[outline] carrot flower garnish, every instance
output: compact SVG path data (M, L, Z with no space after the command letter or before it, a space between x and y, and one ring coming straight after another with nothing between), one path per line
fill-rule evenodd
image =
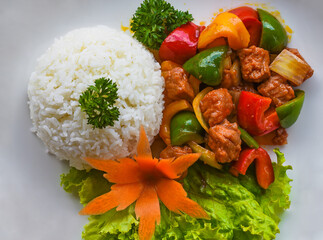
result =
M135 211L136 217L140 219L139 226L139 236L141 240L150 240L154 234L156 223L160 224L160 210L159 199L170 210L176 213L185 213L196 218L200 218L209 219L208 215L199 204L186 197L188 196L182 185L175 180L181 176L191 165L197 161L200 156L198 153L184 155L176 159L157 159L152 157L150 146L143 127L141 127L137 150L137 155L132 158L124 158L116 160L107 160L88 158L84 158L92 167L105 172L104 177L109 181L115 184L111 187L111 191L96 198L89 202L79 213L83 215L95 215L102 214L114 208L118 211L126 208L135 202Z

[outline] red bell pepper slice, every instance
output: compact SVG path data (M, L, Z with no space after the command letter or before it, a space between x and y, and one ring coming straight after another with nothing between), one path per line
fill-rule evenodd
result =
M260 186L265 189L267 189L270 185L275 180L273 167L271 161L269 154L262 148L261 147L257 149L246 149L241 152L238 161L234 162L230 169L230 171L234 176L238 176L240 174L245 175L248 168L253 161L255 161L256 175L257 181Z
M183 64L197 53L197 46L198 40L200 33L206 26L199 26L191 22L186 23L177 28L168 35L161 45L159 52L159 56L162 61L169 60L182 65Z
M273 108L269 109L272 100L268 97L264 97L254 93L246 91L242 91L240 95L237 110L237 117L239 125L252 135L257 136L264 135L275 130L280 127L280 122L277 113Z
M250 7L244 6L243 7L239 7L231 10L229 12L234 14L240 18L244 24L248 31L250 35L250 39L249 46L253 45L258 46L260 41L262 26L262 24L259 19L258 12L254 9Z

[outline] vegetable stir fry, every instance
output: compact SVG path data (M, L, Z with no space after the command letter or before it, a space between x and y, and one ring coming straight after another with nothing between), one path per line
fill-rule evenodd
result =
M202 153L201 158L205 163L217 168L222 168L222 164L231 164L230 172L235 176L244 175L250 164L255 160L257 182L262 188L267 189L275 178L271 160L268 153L258 145L282 145L287 143L287 133L285 129L294 124L300 114L305 95L304 91L294 90L294 86L299 86L313 74L313 70L299 53L297 49L287 48L288 39L286 31L281 23L271 14L264 10L243 6L217 15L208 27L198 26L191 22L186 23L172 31L164 40L159 50L163 75L165 80L165 104L164 117L160 132L160 135L167 147L162 151L160 156L168 158L192 152Z

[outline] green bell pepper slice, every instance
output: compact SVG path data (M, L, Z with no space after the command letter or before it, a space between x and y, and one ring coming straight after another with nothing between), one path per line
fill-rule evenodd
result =
M295 90L295 95L296 97L292 100L276 108L276 111L278 116L280 120L280 123L283 128L287 128L291 126L295 123L299 116L302 108L305 97L305 92L301 90Z
M251 148L257 149L259 148L259 144L257 142L248 132L240 127L238 127L241 133L240 138Z
M285 29L278 19L268 12L264 10L260 9L257 9L259 16L260 19L262 23L262 31L260 43L260 47L265 49L272 53L278 53L282 51L287 45L288 41L288 38L287 33Z
M221 82L223 73L224 65L224 60L226 56L228 50L228 46L216 46L218 47L211 48L203 51L199 53L185 62L183 66L184 70L191 74L196 78L208 85L213 86L219 85Z
M172 118L170 126L170 130L171 144L174 145L182 145L190 141L193 141L198 143L202 143L204 139L203 136L204 131L202 127L198 121L194 113L193 113L189 111L183 111L178 113Z

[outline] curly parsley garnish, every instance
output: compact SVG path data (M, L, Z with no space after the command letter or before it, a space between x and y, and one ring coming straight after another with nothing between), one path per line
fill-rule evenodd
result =
M177 10L169 3L164 0L145 0L141 5L136 11L132 18L130 26L135 38L149 48L158 49L168 34L176 28L188 22L194 20L192 16L188 11L182 12L184 11Z
M81 108L88 116L88 124L93 125L93 128L98 128L102 129L108 126L114 126L114 121L118 120L120 113L118 108L114 106L115 102L118 97L117 92L117 87L116 83L113 83L111 79L101 78L95 80L95 84L88 87L86 91L83 92L79 99L79 101Z

